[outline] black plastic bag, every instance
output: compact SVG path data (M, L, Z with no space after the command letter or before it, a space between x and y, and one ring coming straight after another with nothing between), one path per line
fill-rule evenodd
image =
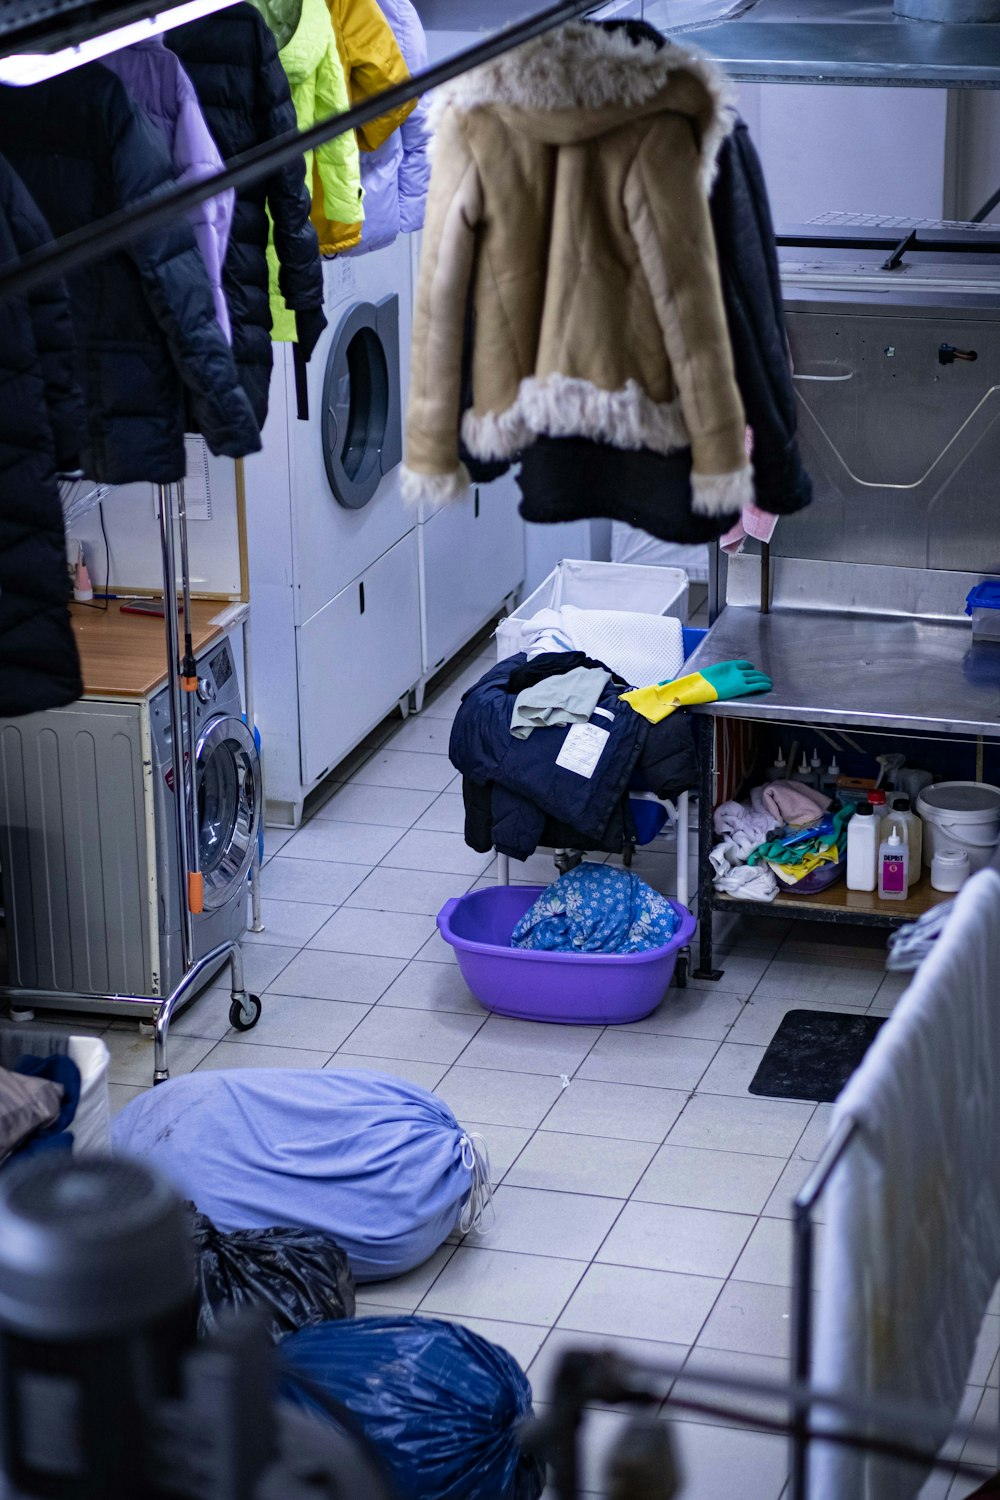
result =
M347 1256L330 1236L313 1230L288 1227L240 1230L229 1233L219 1232L209 1219L190 1205L192 1237L195 1244L199 1335L206 1336L216 1330L216 1314L224 1309L258 1308L268 1316L271 1335L275 1340L310 1325L354 1317L355 1290Z
M380 1456L401 1500L538 1500L545 1482L540 1464L521 1450L517 1431L522 1421L531 1415L531 1386L511 1354L463 1326L419 1317L368 1317L308 1329L281 1341L282 1396L337 1423L337 1407L346 1407Z

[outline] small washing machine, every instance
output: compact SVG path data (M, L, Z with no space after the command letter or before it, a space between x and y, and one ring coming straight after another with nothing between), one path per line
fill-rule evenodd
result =
M148 692L116 699L110 679L102 692L63 709L0 722L0 833L11 986L103 994L168 994L181 977L182 965L170 720L166 688L156 680ZM198 677L196 761L204 912L194 918L195 956L242 934L246 926L247 879L261 814L260 764L254 738L243 722L240 686L230 637L218 634L197 652ZM148 659L162 658L162 621L136 621L116 628L131 641L143 633L149 636ZM130 670L122 659L120 677L124 683ZM87 652L83 649L85 683L88 677Z

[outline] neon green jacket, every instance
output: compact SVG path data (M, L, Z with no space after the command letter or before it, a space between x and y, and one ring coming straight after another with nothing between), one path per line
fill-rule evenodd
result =
M279 57L287 75L300 130L333 113L345 111L350 107L348 88L329 10L324 0L253 0L274 34L279 48ZM312 185L314 165L331 217L348 224L362 224L363 214L358 145L354 131L348 131L306 155L306 182ZM268 246L271 309L273 320L272 338L277 341L295 341L294 315L285 305L278 288L278 263L272 238Z

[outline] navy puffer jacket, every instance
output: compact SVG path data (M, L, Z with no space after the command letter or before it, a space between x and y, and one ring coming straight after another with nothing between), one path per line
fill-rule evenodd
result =
M320 313L323 305L323 277L317 235L310 218L311 205L302 156L238 193L222 281L232 321L233 347L242 382L261 426L266 418L272 357L267 250L270 212L279 267L279 286L286 305L297 313ZM166 44L179 56L196 90L209 129L226 161L297 128L297 116L273 35L259 12L242 2L166 33Z
M507 680L529 660L522 652L497 664L465 695L453 725L449 749L450 759L466 780L466 841L483 852L490 847L522 860L544 841L545 830L555 821L577 834L566 845L588 849L619 848L624 837L630 824L624 805L633 776L659 797L672 797L696 784L699 766L688 716L678 712L654 726L618 698L627 685L613 679L606 686L589 726L591 756L568 757L564 750L570 729L560 727L536 728L525 741L512 736L509 728L514 702ZM485 805L469 788L489 789L491 827L486 841L480 811ZM564 661L579 664L586 660L571 653Z
M185 399L189 401L193 421L214 453L237 458L260 448L259 428L238 379L231 351L216 318L210 283L187 217L179 214L172 223L78 268L67 277L79 356L78 371L87 409L88 435L81 462L89 477L118 485L136 481L171 482L184 477ZM164 191L173 181L166 141L108 69L94 63L28 88L0 87L0 146L58 237Z
M83 404L73 376L75 353L67 293L62 281L54 281L28 295L0 299L0 717L6 718L65 705L81 696L80 665L68 609L69 589L62 511L56 481L56 463L71 465L84 440ZM49 240L48 228L13 170L0 156L0 266L13 262Z

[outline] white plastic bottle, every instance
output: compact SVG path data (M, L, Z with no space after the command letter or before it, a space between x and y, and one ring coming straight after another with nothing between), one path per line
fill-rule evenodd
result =
M909 869L909 853L906 843L900 835L898 827L894 825L888 839L882 842L879 848L878 865L878 894L881 899L894 900L905 900L908 893Z
M779 746L776 758L773 764L766 772L766 779L768 783L780 780L787 780L789 775L789 767L783 753L783 749Z
M837 785L841 772L841 768L834 753L827 769L821 776L819 789L824 794L832 798L837 796Z
M888 798L893 808L881 821L880 837L884 840L888 838L894 825L898 827L901 835L906 841L909 853L909 868L911 882L920 879L923 841L922 821L919 816L912 811L910 801L907 797L898 794Z
M806 756L803 750L801 762L791 779L799 783L812 787L816 787L816 780Z
M846 883L849 890L874 892L876 886L876 868L879 845L879 827L870 804L866 802L859 804L848 825L847 838L847 862Z
M814 751L810 761L810 772L812 779L812 785L819 791L822 785L823 771L822 762L818 754L818 752Z

